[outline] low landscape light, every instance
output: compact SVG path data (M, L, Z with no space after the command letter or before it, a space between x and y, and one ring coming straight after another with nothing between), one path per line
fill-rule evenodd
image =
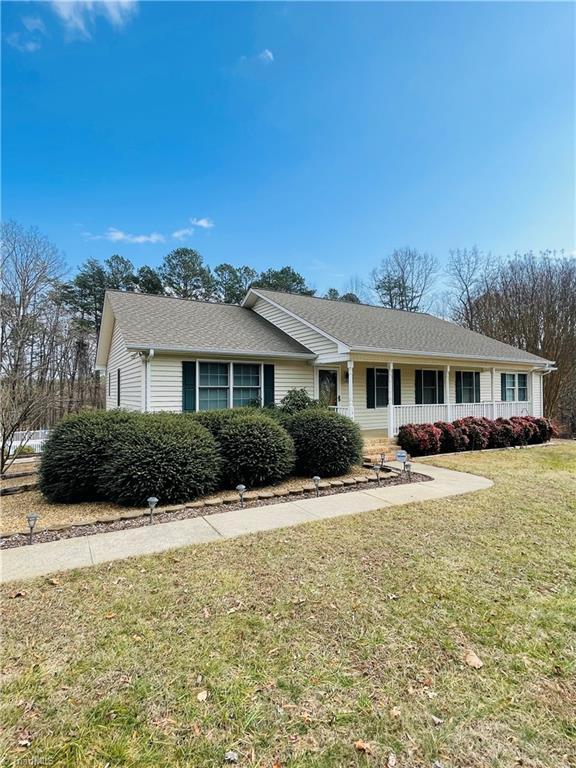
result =
M156 506L158 502L158 498L152 496L147 499L147 501L149 509L149 520L150 524L153 524L153 513Z
M317 475L312 478L316 488L316 496L318 497L320 492L319 485L321 478Z
M411 482L411 478L412 464L409 460L404 463L404 470L406 473L408 477L409 482Z
M246 490L246 486L242 484L240 484L236 486L236 491L239 493L240 499L241 508L245 507L244 506L244 494Z
M33 512L27 514L27 520L29 528L29 544L32 544L33 538L33 531L36 524L39 518L39 514Z
M380 486L380 481L381 465L379 464L375 464L373 465L373 469L375 472L378 486Z

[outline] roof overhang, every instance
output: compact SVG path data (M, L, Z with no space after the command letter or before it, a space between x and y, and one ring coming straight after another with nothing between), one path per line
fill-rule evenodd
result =
M355 346L350 348L351 353L362 353L381 354L390 356L409 357L435 358L465 360L473 361L487 365L491 363L505 363L523 365L528 365L540 369L547 369L554 366L556 362L543 359L523 359L493 356L487 357L472 355L437 352L433 352L422 350L404 350Z
M96 354L96 366L97 370L103 370L106 366L111 345L114 326L114 314L109 300L107 294L105 296L102 315Z
M265 350L246 350L233 348L229 349L220 347L214 348L184 348L164 346L160 346L153 344L145 346L127 343L127 349L134 351L147 351L152 347L156 354L160 353L190 355L198 356L205 355L225 357L243 357L281 359L292 359L311 360L317 356L313 353L285 352Z

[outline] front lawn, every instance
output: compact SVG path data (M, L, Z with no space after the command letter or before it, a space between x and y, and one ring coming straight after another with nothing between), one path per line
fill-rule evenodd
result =
M37 759L61 766L221 766L227 749L238 753L238 765L328 768L357 765L442 768L574 766L576 690L576 604L574 588L576 525L576 445L566 443L549 447L433 458L432 463L492 477L495 487L470 495L341 518L7 586L3 590L3 759L7 766ZM479 670L462 660L470 649L484 662Z

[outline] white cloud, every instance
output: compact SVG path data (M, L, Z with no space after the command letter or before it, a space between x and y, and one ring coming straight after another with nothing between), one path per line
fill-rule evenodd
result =
M191 218L190 221L193 227L199 227L205 229L210 229L214 227L214 222L208 217L198 219L196 218Z
M177 230L172 233L172 238L179 240L183 240L192 235L194 231L193 226L188 228L184 228Z
M44 23L42 19L38 17L26 16L21 19L24 26L30 33L38 32L42 34L46 34L46 28Z
M266 48L261 51L258 55L258 59L263 62L267 64L274 62L274 55L270 50Z
M41 48L41 44L37 41L24 39L19 32L13 32L5 38L8 45L21 52L26 53L30 53L35 52Z
M127 233L114 227L109 227L105 233L100 235L95 235L85 231L83 235L86 239L93 240L105 240L116 243L119 242L134 244L154 243L165 242L165 236L156 232L149 234L140 234L136 235Z
M51 0L50 4L52 9L63 25L70 38L82 38L87 40L91 38L96 17L100 16L106 19L110 25L117 29L122 28L132 19L137 10L137 0Z

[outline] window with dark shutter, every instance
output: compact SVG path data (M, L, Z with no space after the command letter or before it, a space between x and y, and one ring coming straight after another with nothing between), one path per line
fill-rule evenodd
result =
M274 404L275 400L275 369L273 364L266 364L263 366L264 390L264 406L269 406Z
M196 411L196 361L184 361L182 364L182 390L183 394L182 403L182 411Z
M375 409L375 368L366 368L366 407L369 409Z
M416 404L440 404L444 403L444 372L441 370L417 369L415 372L415 394Z

